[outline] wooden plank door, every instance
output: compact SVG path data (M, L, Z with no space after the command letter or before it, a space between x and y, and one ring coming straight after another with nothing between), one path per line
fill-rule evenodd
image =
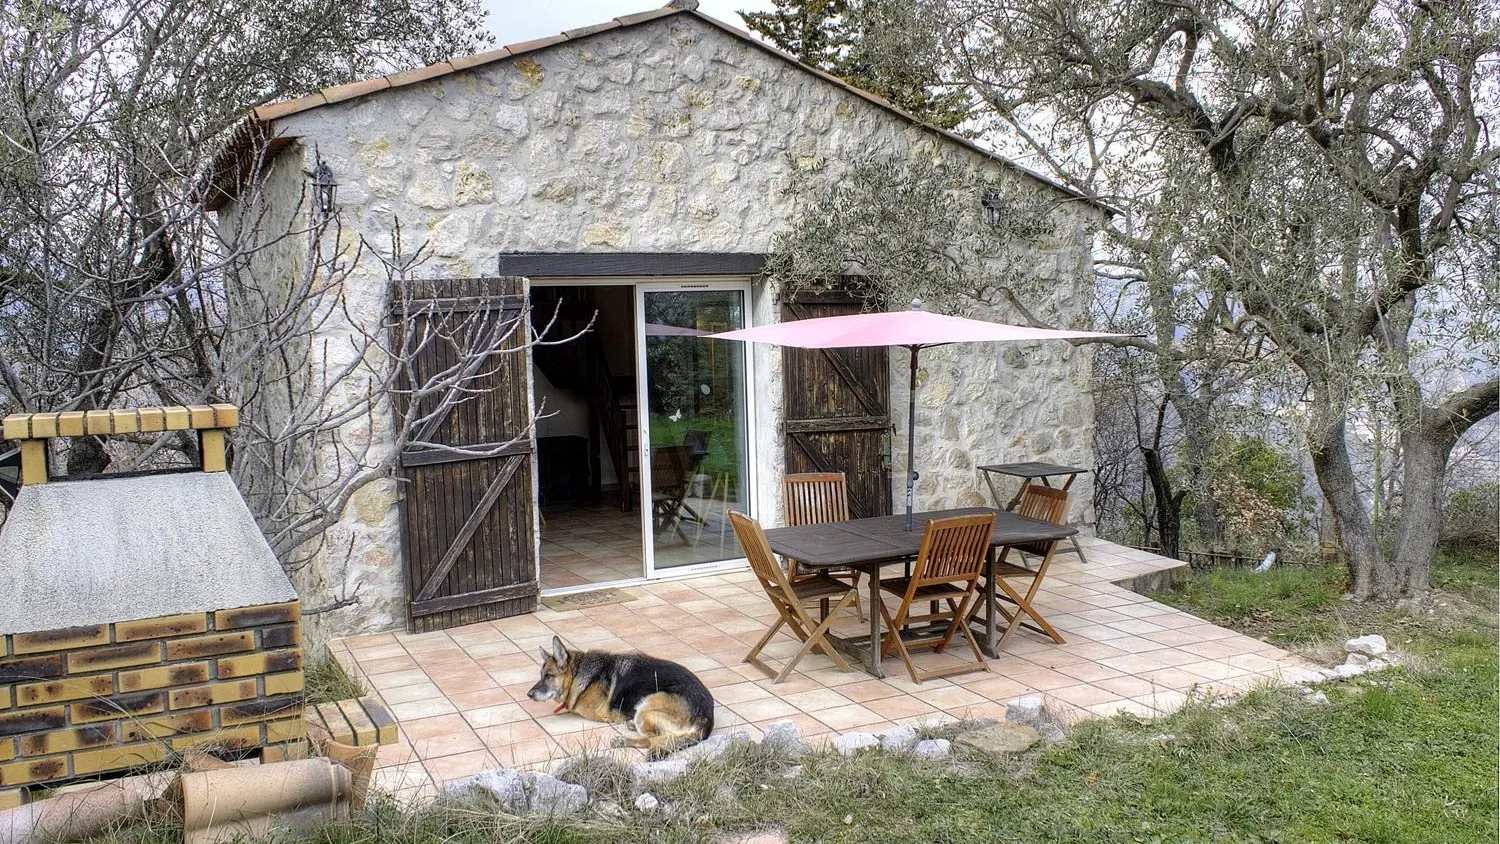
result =
M417 420L401 453L403 531L410 630L422 632L532 612L539 592L534 519L533 460L535 445L531 419L531 376L523 278L410 281L398 329L408 331L411 364L398 383L397 408L403 414L415 401ZM437 381L449 382L451 389L431 390Z
M891 514L889 381L890 377L888 349L881 347L811 350L786 347L782 349L785 409L785 451L786 473L840 471L845 472L851 516L859 518ZM840 293L802 294L783 304L782 320L802 319L858 313L863 309L862 300Z

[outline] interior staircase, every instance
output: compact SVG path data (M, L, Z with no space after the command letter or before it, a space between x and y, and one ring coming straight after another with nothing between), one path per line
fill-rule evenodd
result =
M576 393L587 401L595 428L590 447L591 466L599 466L601 442L619 480L619 507L623 513L632 509L639 484L638 443L639 428L636 385L634 375L614 373L608 363L597 330L589 330L570 343L536 345L533 349L533 361L555 388ZM599 316L589 288L554 288L540 287L531 289L532 319L535 330L540 331L552 322L551 337L569 337L582 331ZM601 493L599 473L595 470L593 481L596 494Z

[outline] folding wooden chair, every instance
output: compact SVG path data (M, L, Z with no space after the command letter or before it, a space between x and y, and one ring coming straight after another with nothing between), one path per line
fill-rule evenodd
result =
M674 529L685 544L690 541L680 525L684 518L700 518L687 505L685 500L694 464L690 446L677 445L652 448L650 473L654 531L659 534L669 527Z
M829 656L841 671L850 671L850 665L828 642L826 635L834 617L853 600L855 592L848 584L823 574L802 577L793 582L778 564L758 522L736 511L730 511L729 518L741 545L764 591L777 610L778 619L745 656L744 660L772 677L775 683L782 682L804 656L815 649ZM783 626L788 627L803 645L778 673L758 659L759 653ZM806 610L806 605L813 602L823 604L823 620L815 623ZM838 599L830 610L827 603L836 595Z
M900 656L914 682L989 669L967 622L978 593L977 588L989 547L995 519L993 514L934 519L928 522L911 576L882 580L881 589L901 596L901 602L894 612L882 601L880 608L888 630L881 652L882 659L894 651ZM960 631L974 655L974 662L920 673L911 661L909 650L914 647L929 647L941 653ZM948 604L949 612L931 611L925 616L911 616L911 608L916 602ZM912 623L929 624L927 635L909 639L902 636L903 627ZM938 623L948 621L938 634Z
M784 476L784 495L787 526L793 526L847 521L851 518L847 500L846 475L841 472L818 472L814 473L795 473ZM856 592L855 607L858 616L862 621L866 618L859 593L860 573L852 569L828 574L839 579L847 579ZM794 559L788 558L788 571L794 580L801 575Z
M995 608L1007 622L1004 632L996 645L1000 649L1020 626L1045 634L1058 644L1064 644L1066 640L1035 609L1033 601L1059 548L1067 540L1053 539L1004 547L994 567L997 599L1016 606L1014 612L997 603ZM1066 490L1029 484L1024 490L1017 513L1024 516L1061 525L1066 524L1069 495ZM1024 556L1038 557L1041 562L1033 569L1009 559L1013 550L1024 564ZM1018 585L1026 589L1023 596Z

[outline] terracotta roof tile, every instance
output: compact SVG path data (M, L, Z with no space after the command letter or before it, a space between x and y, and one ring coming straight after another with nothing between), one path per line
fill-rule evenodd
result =
M615 18L621 27L626 27L681 13L688 10L668 6L663 8L641 12Z
M455 70L465 70L509 58L513 55L509 47L501 47L500 49L453 59L449 62Z
M274 103L256 108L252 112L253 119L258 122L269 122L281 117L326 105L327 101L322 91L310 95Z
M325 89L321 92L327 104L340 102L389 88L391 85L387 77L378 77L345 84Z
M389 82L389 86L394 88L417 83L435 78L450 75L456 70L451 63L445 61L422 68L400 72L385 77Z
M563 35L570 39L577 39L608 30L620 28L622 25L617 19L598 24L564 31Z
M549 47L570 40L564 33L544 38L508 45L511 55L517 55Z

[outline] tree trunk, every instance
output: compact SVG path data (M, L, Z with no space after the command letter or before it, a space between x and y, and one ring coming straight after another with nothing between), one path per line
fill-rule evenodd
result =
M1357 491L1356 481L1345 439L1345 421L1342 414L1336 410L1314 424L1309 433L1309 445L1315 474L1326 503L1334 518L1339 545L1348 562L1353 594L1361 600L1371 597L1378 583L1389 579L1380 572L1383 565L1365 506Z
M1222 526L1218 503L1209 487L1210 456L1213 434L1206 402L1179 394L1173 397L1173 403L1183 429L1188 484L1192 494L1192 514L1200 540L1211 549L1219 548L1222 541Z
M1183 493L1174 494L1159 452L1156 448L1143 446L1141 450L1144 457L1146 472L1151 484L1156 508L1156 520L1162 555L1180 560L1181 524L1181 505Z

